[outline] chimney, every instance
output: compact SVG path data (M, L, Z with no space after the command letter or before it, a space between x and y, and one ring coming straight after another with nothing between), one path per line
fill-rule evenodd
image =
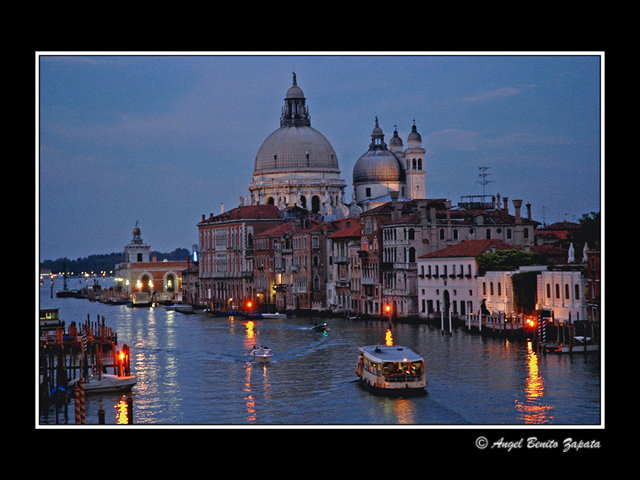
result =
M530 221L532 217L531 212L531 203L528 202L526 205L527 211L527 217Z
M205 220L205 214L202 214L202 222L206 221Z
M392 220L396 220L400 218L400 209L401 207L397 200L399 196L399 192L397 191L392 190L389 192L391 199L391 209L392 207L391 218Z
M504 206L503 210L508 214L509 213L508 204L508 200L509 198L505 196L506 197L503 197L504 202Z
M513 202L515 210L515 220L516 224L522 223L521 222L521 212L522 200L513 200Z

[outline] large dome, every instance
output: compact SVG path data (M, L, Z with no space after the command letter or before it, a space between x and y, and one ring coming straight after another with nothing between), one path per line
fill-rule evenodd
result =
M283 125L267 137L258 151L255 160L254 174L258 173L307 170L340 172L336 153L330 143L320 132L308 125Z
M299 171L326 171L340 173L337 156L332 146L322 134L310 126L310 118L303 91L297 85L295 73L293 73L293 85L288 89L281 115L279 128L267 137L258 151L255 159L254 174L273 173Z

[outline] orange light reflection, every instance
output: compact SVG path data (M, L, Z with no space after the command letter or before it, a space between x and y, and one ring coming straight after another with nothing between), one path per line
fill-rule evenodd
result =
M390 329L389 328L386 332L385 339L386 346L393 346L393 338L392 333Z
M549 414L554 407L542 404L545 388L544 379L540 374L538 362L539 358L537 354L533 349L532 342L528 342L527 347L527 364L528 374L524 391L525 397L525 402L516 401L516 407L521 413L521 417L526 424L541 424L548 423L554 418Z

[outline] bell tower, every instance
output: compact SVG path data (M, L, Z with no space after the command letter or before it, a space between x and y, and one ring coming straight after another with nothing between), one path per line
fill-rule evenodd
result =
M139 221L136 221L136 225L133 231L133 237L130 244L124 246L125 261L127 263L132 263L149 262L149 258L150 246L145 244L141 238L141 232L138 226Z
M426 199L425 182L425 157L426 151L422 146L422 140L421 136L418 132L414 121L411 133L408 135L407 148L404 153L406 165L406 179L408 191L408 198L413 199Z

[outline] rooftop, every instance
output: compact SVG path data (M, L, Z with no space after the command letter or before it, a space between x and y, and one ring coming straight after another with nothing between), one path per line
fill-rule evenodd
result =
M440 258L463 257L475 257L475 256L487 253L491 253L493 249L498 250L504 250L517 248L519 247L507 243L497 239L491 239L489 240L476 240L464 241L446 248L418 257L421 258Z
M387 346L377 345L375 346L370 346L360 347L359 350L366 354L369 358L377 360L381 363L386 362L412 362L423 361L422 357L408 348L400 346Z

